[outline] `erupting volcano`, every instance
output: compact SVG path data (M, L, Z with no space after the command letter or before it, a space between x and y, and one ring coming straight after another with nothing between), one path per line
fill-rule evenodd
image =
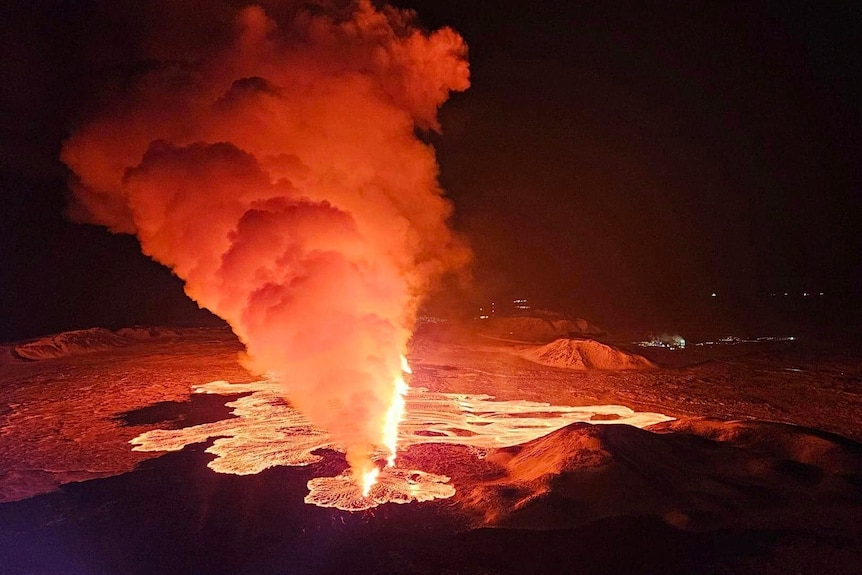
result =
M862 562L862 336L859 233L860 131L859 2L782 3L450 2L419 0L6 0L0 4L0 519L0 573L102 573L140 575L523 573L722 573L726 574L857 573Z
M196 21L165 12L157 34L142 44L145 69L129 77L123 90L105 91L103 103L67 140L61 158L75 173L73 216L80 220L104 225L114 232L136 234L144 252L183 279L188 296L227 321L246 347L245 364L250 371L277 379L290 402L346 449L354 480L368 490L379 472L371 458L376 449L386 450L388 466L395 463L397 430L406 392L404 356L421 299L445 273L461 269L470 253L446 224L452 209L438 184L434 150L416 137L415 130L438 130L436 112L451 92L468 88L467 47L459 35L447 28L428 33L416 26L414 13L359 0L345 4L286 3L276 6L214 7L206 35Z

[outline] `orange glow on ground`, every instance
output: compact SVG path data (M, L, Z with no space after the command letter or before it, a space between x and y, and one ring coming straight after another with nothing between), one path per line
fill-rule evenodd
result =
M225 405L233 408L231 419L179 429L148 431L131 440L135 451L177 451L188 445L215 439L207 451L217 456L207 465L216 472L243 475L254 474L275 466L304 466L319 462L323 458L316 453L324 448L344 452L344 447L333 442L329 434L312 426L304 416L284 401L280 385L272 380L238 384L217 381L193 388L195 393L226 394L250 393ZM622 424L643 427L674 419L659 413L637 412L620 405L563 406L527 401L496 401L489 395L458 394L430 392L422 388L412 388L409 396L399 395L404 401L403 419L398 427L398 443L402 449L414 445L435 443L472 446L481 450L513 446L531 441L573 423ZM376 467L365 472L369 478L358 486L348 471L336 477L317 478L309 481L308 503L351 511L367 509L385 503L404 503L450 497L456 492L448 477L388 466L381 470ZM386 445L374 458L386 460L392 453Z

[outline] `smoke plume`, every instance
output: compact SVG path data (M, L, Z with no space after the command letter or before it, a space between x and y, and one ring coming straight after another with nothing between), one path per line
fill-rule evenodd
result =
M464 265L470 254L446 224L452 209L438 185L435 151L416 137L415 129L438 129L436 113L451 91L465 90L469 85L465 43L451 28L428 33L416 27L414 14L358 0L337 5L282 2L259 6L209 5L194 15L180 2L155 2L139 47L140 64L133 78L110 85L97 109L67 140L61 158L74 171L72 217L138 236L143 252L174 271L193 300L226 320L246 347L246 365L255 373L268 373L282 381L287 398L346 449L354 472L360 472L380 438L419 302L442 274Z

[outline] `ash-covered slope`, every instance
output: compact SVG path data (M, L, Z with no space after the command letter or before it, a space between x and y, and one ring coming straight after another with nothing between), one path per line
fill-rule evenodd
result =
M503 477L479 485L464 494L464 500L482 514L484 525L533 529L573 528L607 517L655 516L680 529L699 530L729 527L783 529L853 528L853 518L862 512L862 445L831 434L783 424L689 419L652 426L654 432L623 425L603 426L573 424L537 440L519 446L490 452L486 459L502 468Z
M543 365L579 370L587 370L591 369L608 370L650 369L656 366L641 355L628 353L608 345L587 339L577 339L561 338L543 346L522 351L522 356L527 359Z
M43 337L14 346L12 354L21 359L35 361L55 358L126 346L131 342L122 336L103 328L90 328L90 329L70 331Z
M9 353L14 359L29 361L37 361L70 356L124 347L134 343L159 337L179 335L179 331L166 328L136 328L124 328L116 332L103 328L93 328L65 332L46 336L13 345L9 348Z

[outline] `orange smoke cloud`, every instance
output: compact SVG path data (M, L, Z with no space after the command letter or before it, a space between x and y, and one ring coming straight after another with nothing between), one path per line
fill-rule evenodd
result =
M67 140L61 158L75 173L73 217L137 236L144 252L183 278L189 296L227 321L247 348L247 366L257 373L269 372L283 382L287 398L346 449L355 470L366 464L381 435L419 302L442 274L466 264L470 254L446 224L452 208L439 187L434 150L416 138L414 129L438 129L436 111L452 92L469 87L465 42L450 28L427 33L413 26L414 14L389 8L375 9L368 0L358 0L338 9L324 4L309 10L294 3L214 10L210 13L230 17L209 27L187 17L166 23L174 31L145 43L144 56L157 62ZM199 30L209 30L220 42L188 37ZM185 35L176 32L177 22L194 22Z

